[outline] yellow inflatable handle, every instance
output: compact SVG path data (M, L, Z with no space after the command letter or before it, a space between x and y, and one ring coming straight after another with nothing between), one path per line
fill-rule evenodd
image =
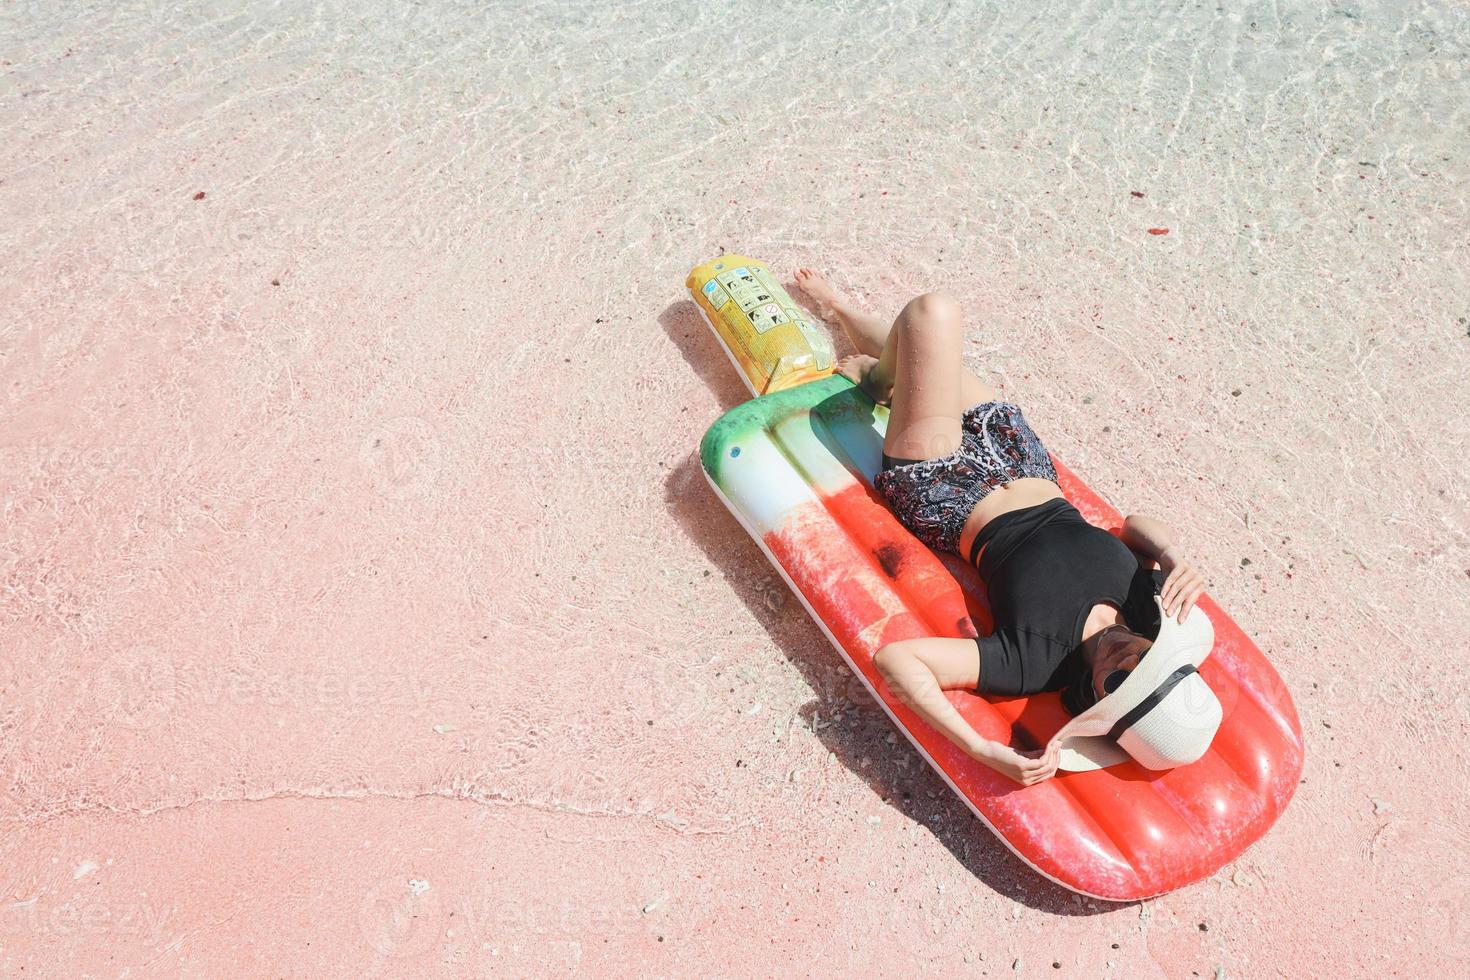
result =
M699 309L752 392L758 396L828 376L833 372L834 356L830 339L816 324L814 318L800 309L762 261L729 253L693 268L685 282Z

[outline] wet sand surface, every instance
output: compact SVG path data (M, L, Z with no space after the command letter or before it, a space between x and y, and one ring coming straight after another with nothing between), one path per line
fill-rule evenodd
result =
M1190 977L1452 975L1470 963L1466 625L1470 625L1469 383L1470 379L1470 15L1462 4L1279 2L1155 11L1142 2L1010 4L252 4L0 5L0 631L0 974L25 977L826 974ZM890 726L698 472L698 437L745 392L682 290L688 268L725 250L826 269L838 286L889 315L921 290L951 289L970 311L967 361L1020 403L1047 446L1118 507L1171 522L1220 603L1271 658L1294 693L1308 746L1304 783L1275 830L1216 878L1142 905L1080 899L1037 877L973 819Z

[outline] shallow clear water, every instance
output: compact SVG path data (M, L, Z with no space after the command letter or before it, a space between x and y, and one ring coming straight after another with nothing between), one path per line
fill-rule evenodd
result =
M1467 775L1454 765L1467 721L1464 627L1470 616L1467 383L1470 379L1470 13L1459 3L654 4L9 4L0 5L0 596L7 868L18 905L0 963L211 971L237 937L286 937L261 960L323 973L349 953L357 970L429 965L470 975L540 963L620 971L655 949L674 972L790 963L815 930L834 966L953 969L970 957L1126 973L1427 969L1470 955L1464 871ZM1281 824L1226 878L1137 909L1086 917L1001 850L889 732L755 548L704 487L693 452L701 432L744 391L683 296L684 273L723 249L826 269L838 285L888 313L923 289L953 289L973 314L967 361L999 382L1055 452L1119 507L1171 521L1222 604L1278 665L1297 697L1308 739L1308 778ZM91 881L102 910L153 924L86 944L56 921ZM709 924L778 941L730 953ZM295 898L304 879L339 903ZM415 909L435 928L403 937Z

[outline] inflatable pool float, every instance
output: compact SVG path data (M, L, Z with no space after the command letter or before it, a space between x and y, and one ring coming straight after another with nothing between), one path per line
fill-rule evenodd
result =
M738 255L726 255L694 269L686 282L703 316L753 395L762 395L830 375L835 361L829 338L792 299L763 262Z
M873 654L886 643L921 636L974 637L993 628L983 584L974 568L956 556L934 554L898 523L872 486L889 414L848 381L819 366L831 347L813 348L800 328L788 333L786 349L748 344L763 332L739 322L740 300L706 288L717 275L736 269L769 271L749 257L727 256L694 269L686 284L754 392L768 392L727 412L707 430L700 447L702 467L711 487L774 565L849 666L916 749L985 825L1034 870L1072 891L1106 900L1129 901L1159 895L1209 876L1237 857L1270 828L1294 794L1304 762L1299 720L1286 686L1255 645L1207 594L1197 601L1214 626L1214 647L1200 670L1223 704L1223 722L1209 751L1195 764L1155 773L1130 762L1089 772L1066 772L1026 789L972 758L931 728L887 689L873 665ZM987 738L1027 748L1042 747L1069 718L1055 692L1009 699L953 690L947 696L969 723ZM1093 523L1119 534L1122 516L1053 456L1064 495Z

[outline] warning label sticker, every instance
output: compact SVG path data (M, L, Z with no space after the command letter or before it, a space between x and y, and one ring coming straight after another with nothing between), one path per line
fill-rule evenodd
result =
M754 310L746 311L758 333L763 333L776 326L790 322L790 319L785 311L776 303L767 303Z
M762 333L777 325L789 322L789 318L774 301L775 291L768 281L764 270L742 266L718 275L716 280L741 309L751 320L757 332Z
M704 295L713 309L717 310L729 301L729 296L716 280L712 280L704 284L702 290Z

